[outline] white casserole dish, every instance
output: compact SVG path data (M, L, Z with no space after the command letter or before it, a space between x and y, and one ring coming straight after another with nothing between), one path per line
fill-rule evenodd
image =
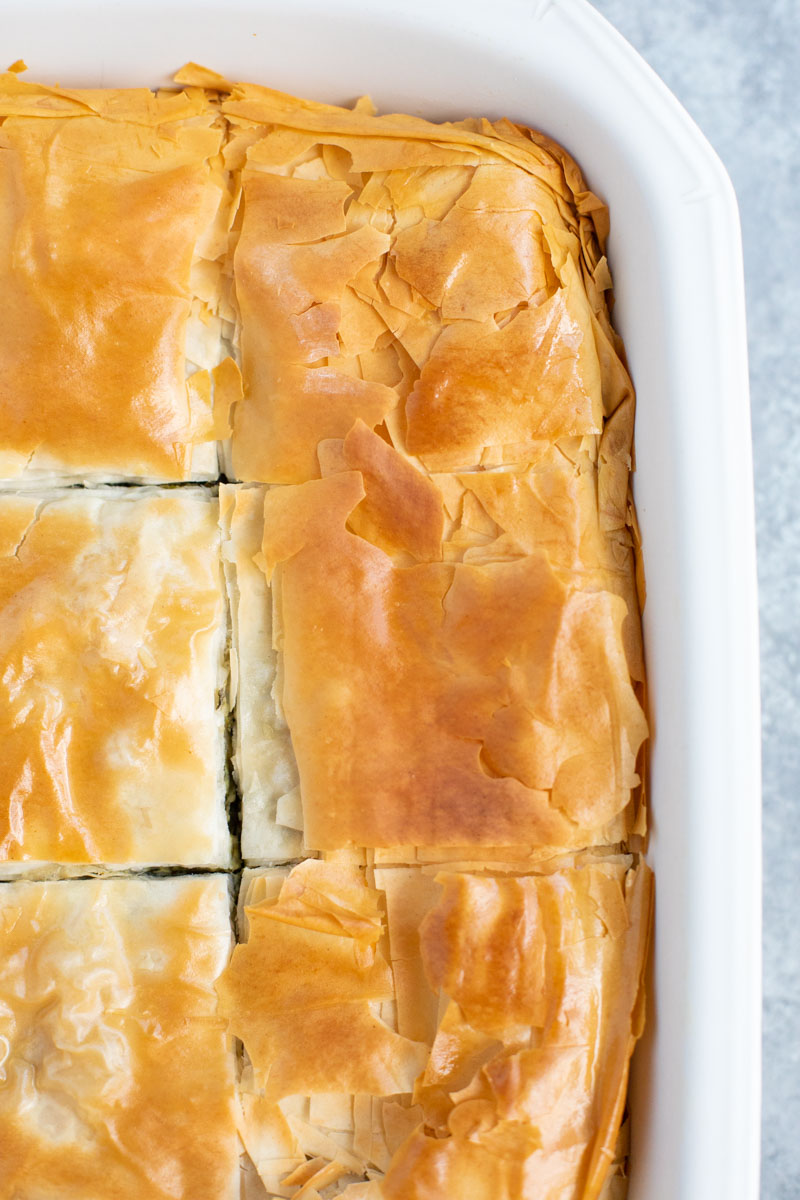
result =
M611 209L610 259L616 287L615 321L625 340L638 395L635 492L643 537L648 593L645 624L653 730L650 859L657 875L656 938L648 1033L635 1059L630 1200L755 1200L758 1193L760 1013L760 788L756 576L743 284L737 207L729 179L707 142L656 76L585 0L410 0L373 6L362 0L235 0L229 5L167 0L160 4L9 0L5 11L5 59L26 58L32 79L86 86L161 84L188 58L236 78L246 78L319 99L343 102L370 91L382 111L412 111L434 118L505 115L541 128L566 146Z

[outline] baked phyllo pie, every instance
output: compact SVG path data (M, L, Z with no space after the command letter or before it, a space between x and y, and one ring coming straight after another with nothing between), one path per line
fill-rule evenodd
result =
M392 852L400 862L459 847L547 857L559 849L618 843L643 830L641 756L647 732L630 494L633 393L607 307L606 212L565 152L540 135L506 122L445 124L314 104L256 87L217 82L230 132L224 160L241 183L233 268L245 394L233 410L229 468L238 479L266 482L263 548L250 554L237 596L263 597L277 659L257 707L241 698L241 763L272 745L273 779L267 801L245 786L245 856L267 858L301 826L306 852L363 846ZM239 631L239 666L244 673L254 645ZM286 755L285 720L298 766L299 794ZM252 569L255 562L273 585L269 597ZM281 832L267 832L264 816L274 812Z
M543 135L507 121L440 123L304 101L188 64L172 92L70 90L0 78L0 282L8 313L0 362L0 875L30 877L0 883L0 1200L622 1200L627 1174L626 1084L631 1053L642 1028L653 879L644 861L646 724L636 520L630 491L634 398L621 344L611 325L606 211L567 154ZM227 885L244 859L232 955Z
M324 478L296 485L238 490L232 526L234 546L251 536L237 566L240 741L241 764L263 763L262 778L244 778L244 856L275 859L294 829L302 828L307 849L404 847L403 859L434 847L516 847L544 857L558 847L615 844L641 828L639 758L647 727L640 701L643 674L632 549L602 528L597 505L597 466L579 456L574 463L549 450L522 471L502 468L456 475L426 474L359 421L344 440L324 443Z
M0 494L0 873L45 863L140 865L157 864L226 865L231 861L225 795L224 662L226 636L217 501L206 489L109 489Z
M239 1200L239 1158L234 1109L234 1054L216 1009L214 983L227 961L231 941L227 876L0 883L0 1195L6 1200L104 1200Z
M154 481L217 477L217 427L226 428L221 401L215 418L208 387L187 388L187 373L217 365L221 357L220 260L227 248L227 196L220 156L224 127L202 93L158 94L142 90L79 91L28 84L12 74L0 77L0 287L4 301L4 332L0 349L0 480L117 479Z
M245 905L247 937L218 983L221 1005L233 1034L243 1040L246 1058L239 1085L240 1122L248 1159L245 1170L258 1173L269 1195L292 1195L303 1185L318 1194L386 1200L445 1200L469 1195L477 1200L561 1200L566 1196L592 1200L600 1195L613 1166L624 1105L629 1059L643 1021L643 976L649 932L652 881L648 869L624 856L602 860L584 854L537 874L429 873L417 867L383 868L370 872L338 862L305 861L291 871L249 875Z

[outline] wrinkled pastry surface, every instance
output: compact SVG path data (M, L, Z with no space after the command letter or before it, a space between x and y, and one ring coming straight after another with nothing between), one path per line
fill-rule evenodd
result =
M241 324L245 399L234 415L233 464L237 478L292 484L317 475L316 449L321 438L345 437L358 417L373 428L385 421L393 444L438 470L524 460L541 440L595 434L631 390L619 359L603 296L609 277L596 232L605 230L605 213L561 148L518 126L475 121L436 126L420 119L314 105L249 85L236 85L221 107L233 127L225 158L242 167L243 211L233 267Z
M225 161L242 179L233 268L244 391L232 415L229 472L264 486L262 545L254 545L254 488L231 506L228 556L237 566L241 656L268 627L274 651L249 760L270 766L244 789L244 843L264 857L301 826L305 850L323 858L249 877L243 910L248 931L220 985L221 1005L246 1052L239 1092L247 1195L346 1197L350 1200L609 1200L624 1193L626 1149L621 1134L629 1058L644 1021L642 981L651 916L651 877L645 865L608 849L645 833L641 765L647 730L630 476L634 395L607 311L606 213L566 154L541 136L506 122L435 126L407 116L374 117L365 103L350 111L217 80L231 129ZM300 788L273 799L281 770L285 721ZM268 804L280 835L259 831ZM254 622L254 596L268 613Z
M378 894L366 887L360 872L309 859L290 871L275 902L267 900L245 909L249 925L248 942L235 948L232 961L220 983L221 1011L230 1018L230 1030L245 1043L257 1080L272 1100L295 1094L327 1093L334 1090L380 1095L410 1091L425 1062L425 1048L397 1035L375 1015L370 1003L393 999L392 970L377 946L382 930Z
M7 1200L105 1200L223 1200L238 1197L238 1153L234 1120L234 1060L215 1006L214 983L228 956L230 943L227 877L210 876L203 878L90 880L0 884L0 1048L0 1194Z
M225 633L216 500L201 490L94 492L78 489L37 495L0 493L0 859L7 862L228 864L230 856L225 808L223 714L217 707Z
M204 474L217 475L212 430L199 428L192 421L186 387L186 333L191 304L190 272L196 256L215 256L217 247L198 245L221 203L221 172L215 167L223 132L202 95L153 96L149 91L64 92L25 83L12 75L0 79L0 287L4 300L4 331L0 351L0 479L48 475L180 480L193 477L193 442L212 443Z
M622 839L646 723L630 681L621 632L627 609L618 596L557 579L545 552L537 549L508 561L396 564L384 551L347 529L348 518L364 496L364 476L350 471L267 493L264 550L267 566L280 561L280 612L283 658L283 704L299 766L307 846L324 849L353 845L525 845L573 847Z
M250 1165L271 1194L290 1195L306 1181L320 1192L337 1181L345 1196L392 1200L445 1200L465 1196L481 1200L596 1200L613 1165L631 1052L643 1020L642 980L649 933L652 881L648 870L623 860L589 860L536 875L432 874L410 867L375 869L372 885L361 868L308 860L290 872L249 878L248 935L219 984L222 1007L250 1057L240 1085L240 1122Z

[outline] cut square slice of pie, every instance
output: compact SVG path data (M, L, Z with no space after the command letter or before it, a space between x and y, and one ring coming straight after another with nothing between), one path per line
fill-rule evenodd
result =
M221 261L227 249L228 197L220 154L224 123L200 92L156 95L145 89L80 91L28 84L12 74L0 77L0 288L4 301L4 330L0 352L0 479L21 481L108 480L166 481L217 477L216 426L211 393L203 371L187 389L187 377L198 368L214 367L222 357Z
M602 572L560 570L546 544L456 562L396 555L380 544L368 524L380 510L381 493L366 467L346 468L306 483L270 489L265 496L263 567L273 584L274 638L279 650L278 693L298 763L306 846L317 851L353 847L530 847L545 858L558 849L622 842L635 828L639 754L648 729L629 665L624 629L630 613L624 596L603 586ZM408 507L392 509L392 529L411 524Z
M608 213L563 149L538 132L511 123L474 120L437 124L405 114L375 115L367 100L350 110L303 100L250 84L217 82L230 130L224 158L242 187L233 264L245 397L234 413L228 472L241 480L294 484L318 475L316 452L320 439L345 437L358 418L371 428L385 426L394 446L420 458L429 470L454 471L481 465L527 462L539 441L600 436L604 422L632 394L619 343L610 325L605 293L611 283L604 252ZM191 68L178 78L200 81Z
M231 940L228 881L224 875L190 877L0 883L0 1046L4 1047L0 1088L0 1196L95 1200L235 1200L239 1195L239 1151L234 1114L234 1054L216 1010L214 983L228 960Z
M567 1195L595 1200L614 1173L630 1056L643 1024L643 974L650 928L652 896L651 872L628 856L579 855L536 874L422 869L418 867L360 868L340 860L308 860L293 868L249 873L245 883L243 940L219 983L221 1010L244 1045L245 1061L239 1083L240 1125L246 1150L245 1177L260 1177L270 1194L285 1195L306 1184L320 1195L377 1200L445 1200L468 1195L479 1200L558 1200Z
M196 866L227 865L231 859L226 813L224 711L226 620L222 581L217 498L202 488L164 490L108 488L0 495L0 871L27 869L41 863L131 865L176 864Z

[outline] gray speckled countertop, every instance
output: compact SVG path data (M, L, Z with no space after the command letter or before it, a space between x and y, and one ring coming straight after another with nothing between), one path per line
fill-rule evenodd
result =
M667 5L648 0L593 0L595 5L644 56L690 112L725 162L738 194L742 220L747 289L760 599L764 768L764 1067L762 1200L800 1199L800 787L800 309L800 106L796 100L800 76L800 0L674 0Z

